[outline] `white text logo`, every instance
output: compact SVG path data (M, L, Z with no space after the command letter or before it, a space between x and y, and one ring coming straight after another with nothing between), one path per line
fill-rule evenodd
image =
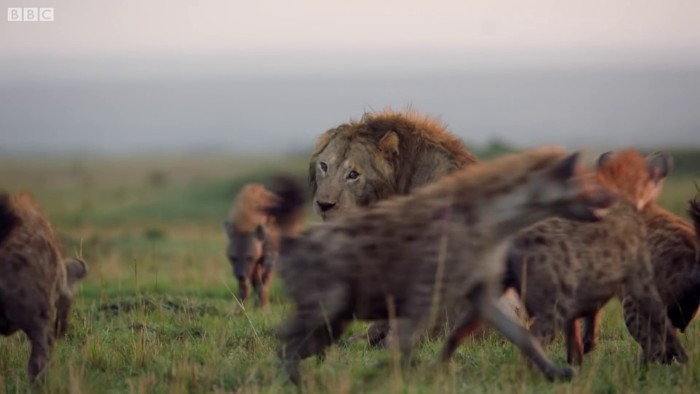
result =
M11 22L50 22L54 21L54 8L7 8L7 20Z

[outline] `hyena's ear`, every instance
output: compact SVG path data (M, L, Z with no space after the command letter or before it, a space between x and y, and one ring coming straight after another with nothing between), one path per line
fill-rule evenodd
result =
M600 168L610 161L614 154L611 150L600 155L597 161L597 168Z
M87 265L83 259L77 258L72 258L65 260L65 264L67 276L68 284L71 285L77 281L84 278L87 273Z
M390 156L399 155L399 145L400 139L397 133L393 131L388 131L379 141L378 146L381 151L386 154Z
M554 179L559 180L563 182L567 181L576 175L579 164L580 155L579 151L569 155L558 161L552 168L551 173Z
M653 152L646 157L647 168L649 172L650 176L652 180L658 182L666 178L670 173L673 167L673 160L672 156L662 152Z
M258 224L255 229L254 233L257 240L258 239L260 241L264 241L266 236L264 226L260 224Z

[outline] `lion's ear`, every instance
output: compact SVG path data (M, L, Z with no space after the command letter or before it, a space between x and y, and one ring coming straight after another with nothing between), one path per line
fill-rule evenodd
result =
M389 131L381 138L378 144L380 150L386 154L395 155L399 155L399 137L397 133L393 131Z

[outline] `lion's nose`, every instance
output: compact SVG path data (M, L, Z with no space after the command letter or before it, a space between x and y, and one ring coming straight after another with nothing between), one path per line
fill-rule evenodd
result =
M327 202L317 201L317 205L319 208L321 212L325 212L329 210L330 210L336 206L336 203Z

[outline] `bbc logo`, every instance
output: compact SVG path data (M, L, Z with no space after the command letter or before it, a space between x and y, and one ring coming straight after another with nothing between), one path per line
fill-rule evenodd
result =
M54 8L7 8L7 20L11 22L50 22L54 21Z

